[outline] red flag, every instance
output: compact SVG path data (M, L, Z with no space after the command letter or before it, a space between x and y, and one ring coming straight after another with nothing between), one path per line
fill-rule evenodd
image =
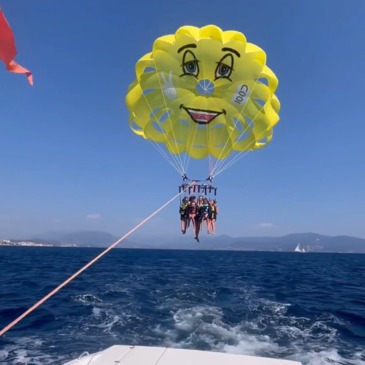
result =
M5 64L8 71L16 73L22 73L26 74L28 80L31 85L33 85L33 78L31 72L23 67L17 64L14 60L17 53L15 44L15 40L14 35L1 9L0 10L0 58Z

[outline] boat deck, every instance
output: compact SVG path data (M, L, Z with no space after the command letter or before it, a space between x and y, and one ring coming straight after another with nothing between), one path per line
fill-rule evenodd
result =
M294 361L251 356L205 351L189 350L170 348L137 346L115 345L105 350L92 355L87 355L63 365L153 365L301 365L301 363Z

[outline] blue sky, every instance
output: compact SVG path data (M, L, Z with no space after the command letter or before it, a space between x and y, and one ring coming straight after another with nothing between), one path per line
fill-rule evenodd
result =
M172 197L181 181L180 177L150 144L133 134L129 129L127 109L124 102L126 90L135 77L134 66L139 58L150 51L154 40L160 36L173 33L181 26L215 24L225 30L234 29L245 34L248 41L257 44L266 51L269 65L280 79L277 94L281 102L280 123L275 127L273 141L268 147L247 155L216 179L220 211L216 233L234 236L277 236L297 232L314 232L331 235L351 235L365 238L365 162L365 125L363 112L365 48L363 39L365 32L365 2L361 0L274 1L268 0L241 0L225 2L213 0L159 1L81 0L75 1L1 0L0 4L16 36L18 54L16 61L34 73L34 88L28 85L25 76L9 74L0 66L0 238L20 238L48 231L102 230L121 236ZM179 235L179 219L176 201L140 230L140 235Z

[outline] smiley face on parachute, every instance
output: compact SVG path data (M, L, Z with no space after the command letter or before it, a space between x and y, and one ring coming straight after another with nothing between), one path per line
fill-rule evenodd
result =
M130 87L127 97L127 104L130 111L130 122L132 130L137 134L160 143L165 143L169 151L176 154L186 152L196 158L203 158L209 154L222 159L227 157L232 150L242 151L255 149L270 141L272 133L272 127L279 120L278 113L280 105L274 93L278 83L276 77L266 65L266 56L263 50L253 44L247 43L245 37L242 33L234 31L223 32L220 28L212 25L201 28L187 26L180 28L175 35L169 35L158 38L154 43L153 51L140 59L136 66L137 79Z

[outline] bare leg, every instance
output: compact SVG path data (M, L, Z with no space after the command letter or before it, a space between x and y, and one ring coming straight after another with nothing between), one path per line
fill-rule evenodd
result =
M189 222L190 220L193 224L193 230L195 233L196 226L195 217L196 215L194 214L190 214L189 217Z
M209 235L212 231L212 222L210 218L208 216L207 221L207 232Z
M181 230L184 235L186 233L187 225L187 217L185 217L181 219Z
M211 233L214 235L216 232L216 221L217 220L213 219L211 221L211 229L212 227Z
M195 239L196 239L198 243L199 241L199 234L202 222L199 218L197 219L195 219Z

